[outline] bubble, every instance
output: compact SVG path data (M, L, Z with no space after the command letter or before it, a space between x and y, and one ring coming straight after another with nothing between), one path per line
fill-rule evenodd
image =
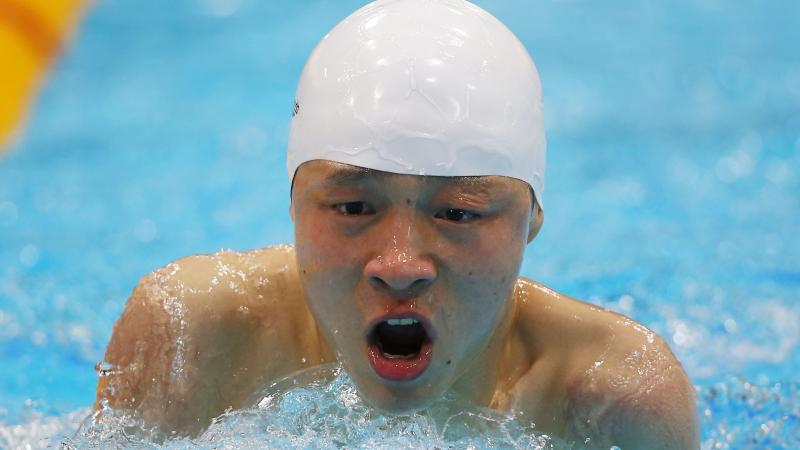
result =
M137 240L143 243L148 243L154 240L157 235L158 231L156 224L152 220L148 219L143 219L135 226L134 231L134 235Z
M748 154L742 151L738 151L720 159L715 166L715 172L719 181L729 182L746 176L751 173L753 166L753 158Z
M261 152L265 148L267 141L267 136L264 130L255 126L247 126L236 131L233 137L233 147L237 153L247 156L255 155Z
M785 161L779 160L772 160L767 164L766 171L766 177L772 184L780 184L790 180L791 171L789 165Z
M241 0L203 0L203 6L206 14L216 17L221 18L229 17L238 12L241 6Z
M74 343L90 345L92 334L90 329L87 325L80 323L70 323L61 332L62 343Z
M10 313L2 310L0 310L0 340L4 340L13 338L18 336L21 331L21 327L16 319L16 317Z
M32 244L28 244L23 247L20 252L19 256L19 260L21 264L25 266L30 267L34 266L38 261L40 256L38 248Z
M32 343L37 346L42 346L46 344L47 342L47 335L43 332L41 330L37 330L33 332L32 331L30 338Z
M672 336L672 341L679 347L691 347L696 345L700 338L698 330L695 330L686 323L682 321L672 321L672 327L674 330Z
M727 333L736 333L738 330L738 325L735 319L731 318L729 318L724 321L724 327Z
M635 300L632 296L626 294L621 296L618 302L621 310L627 312L631 312L634 306Z
M60 416L49 416L37 411L33 412L25 423L19 424L6 424L0 421L0 448L18 449L63 448L59 443L64 441L75 432L81 422L89 416L90 412L89 408L82 408Z
M800 436L797 432L800 421L800 412L797 407L800 402L800 383L778 383L762 385L755 384L743 379L732 377L714 385L703 387L698 390L698 407L702 428L705 430L701 449L735 449L752 450L768 448L781 449L791 449L800 448Z

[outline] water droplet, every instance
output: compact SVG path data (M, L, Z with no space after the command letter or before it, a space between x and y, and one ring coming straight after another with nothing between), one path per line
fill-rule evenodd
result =
M115 374L116 372L115 367L110 363L106 361L100 361L95 366L95 370L98 374L99 377L103 377Z

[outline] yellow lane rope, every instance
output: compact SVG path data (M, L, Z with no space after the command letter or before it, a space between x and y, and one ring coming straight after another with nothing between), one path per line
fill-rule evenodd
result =
M86 0L0 0L0 155L21 131L25 117L41 82L50 66L71 34L86 4Z

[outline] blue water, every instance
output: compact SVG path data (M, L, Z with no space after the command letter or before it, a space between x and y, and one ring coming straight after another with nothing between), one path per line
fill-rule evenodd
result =
M545 226L527 252L523 273L560 291L629 314L666 338L698 388L704 448L797 448L800 423L800 238L800 4L793 1L691 0L623 2L498 0L477 2L509 25L530 50L542 75L549 143ZM97 0L43 89L20 140L0 160L0 447L17 447L47 436L66 436L75 430L94 398L94 370L128 294L142 274L186 254L250 248L292 241L284 163L286 139L296 80L312 47L332 25L362 3L353 1L179 0L165 6L131 0Z

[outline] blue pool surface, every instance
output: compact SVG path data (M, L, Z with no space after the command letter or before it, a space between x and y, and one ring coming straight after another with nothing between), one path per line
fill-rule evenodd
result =
M476 2L510 26L531 52L542 76L549 146L544 229L526 252L522 273L557 290L627 314L667 339L697 387L704 449L800 449L800 131L800 3L794 1L650 0L623 3L582 0L496 0ZM71 437L94 399L95 363L100 361L113 325L138 277L181 256L228 248L241 250L292 241L285 150L296 80L313 45L339 20L364 3L353 1L174 0L166 4L129 0L97 0L40 94L21 138L0 161L0 448L36 447Z

